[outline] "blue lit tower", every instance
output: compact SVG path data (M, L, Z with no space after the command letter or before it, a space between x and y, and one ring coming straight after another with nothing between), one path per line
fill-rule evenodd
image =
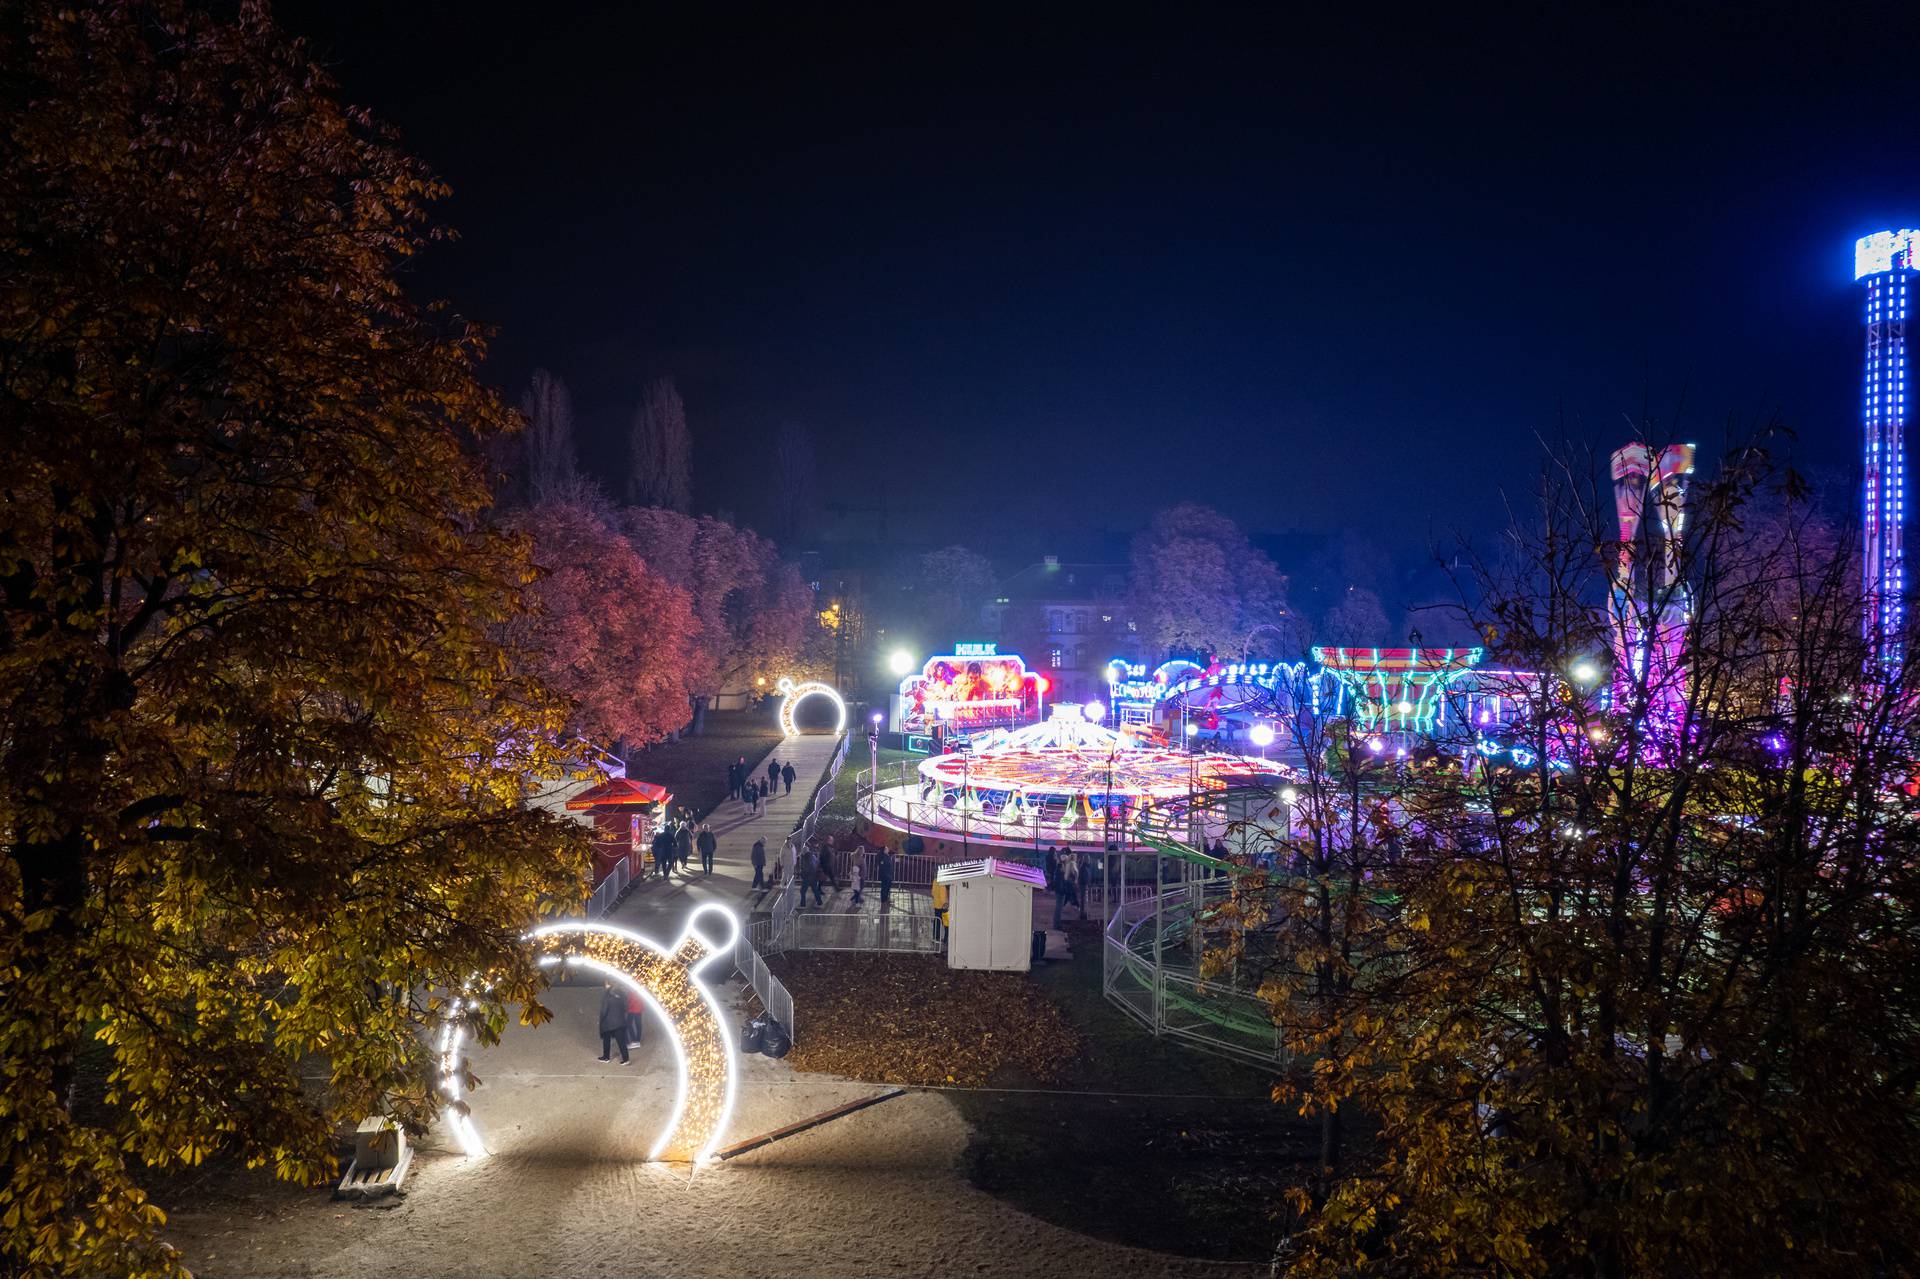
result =
M1864 634L1882 670L1897 670L1903 659L1904 593L1904 440L1908 377L1906 325L1910 292L1920 263L1920 230L1878 232L1856 241L1855 278L1866 285L1866 340L1863 394L1864 456L1863 564L1865 599Z

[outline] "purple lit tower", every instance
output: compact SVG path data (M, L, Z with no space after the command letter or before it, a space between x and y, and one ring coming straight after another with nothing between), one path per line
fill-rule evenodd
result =
M1608 603L1616 657L1612 700L1617 709L1631 710L1640 687L1644 686L1648 719L1663 729L1662 737L1677 731L1684 718L1687 693L1682 653L1692 602L1682 572L1686 485L1694 469L1695 445L1673 444L1656 453L1645 444L1633 443L1613 452L1611 466L1620 541ZM1644 567L1635 562L1648 495L1659 523L1659 550Z
M1909 295L1920 260L1920 231L1908 229L1875 233L1855 242L1855 277L1866 285L1866 342L1863 393L1864 458L1863 567L1865 603L1864 635L1882 672L1896 672L1903 662L1904 596L1904 435L1908 378L1906 333Z

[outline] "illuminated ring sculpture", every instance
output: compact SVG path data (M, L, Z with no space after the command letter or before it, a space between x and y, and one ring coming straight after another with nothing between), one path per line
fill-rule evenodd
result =
M798 732L794 719L794 711L799 703L809 697L819 695L828 697L835 705L838 718L834 730L836 734L846 731L847 709L842 696L830 685L812 681L798 684L790 678L782 677L776 687L785 696L779 712L779 722L783 735L792 736Z
M667 1023L680 1074L673 1112L647 1156L648 1160L709 1162L730 1121L737 1085L734 1043L717 1000L698 973L711 961L730 952L740 933L739 919L724 906L708 902L694 909L671 949L641 934L609 924L574 921L543 926L529 935L541 951L540 965L591 969L639 994ZM459 1056L466 1029L459 1017L467 1002L465 997L455 999L438 1047L442 1094L448 1099L449 1124L464 1153L475 1156L487 1153L461 1091L464 1074ZM725 921L725 938L708 937L697 925L703 915L715 915Z

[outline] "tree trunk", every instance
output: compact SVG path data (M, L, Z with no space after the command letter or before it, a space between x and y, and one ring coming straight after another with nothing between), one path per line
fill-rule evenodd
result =
M692 718L689 731L691 735L697 736L702 734L704 730L704 718L710 698L704 695L699 695L691 698L692 708Z

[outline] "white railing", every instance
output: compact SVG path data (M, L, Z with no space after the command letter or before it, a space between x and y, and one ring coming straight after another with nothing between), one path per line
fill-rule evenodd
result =
M790 946L795 950L851 950L938 954L944 947L937 934L937 922L931 915L895 910L882 913L838 913L807 911L795 915Z
M753 989L766 1011L785 1028L790 1039L797 1043L794 1006L790 992L768 969L763 956L791 949L798 903L797 865L799 852L817 828L819 811L834 798L836 780L847 753L850 737L843 735L829 764L825 780L816 791L800 826L786 839L776 859L776 873L782 883L766 921L755 921L742 931L735 947L734 966Z
M743 928L735 944L734 965L754 991L762 1006L786 1031L790 1041L796 1038L793 1002L789 991L767 968L752 930Z
M601 918L612 909L631 881L631 855L624 855L615 862L613 870L595 887L588 899L584 913L587 919Z
M835 798L837 778L846 757L851 737L843 735L827 769L825 780L817 789L806 814L782 846L776 865L782 886L770 911L769 953L777 953L788 948L793 936L793 922L798 906L797 868L800 854L817 829L819 812Z

